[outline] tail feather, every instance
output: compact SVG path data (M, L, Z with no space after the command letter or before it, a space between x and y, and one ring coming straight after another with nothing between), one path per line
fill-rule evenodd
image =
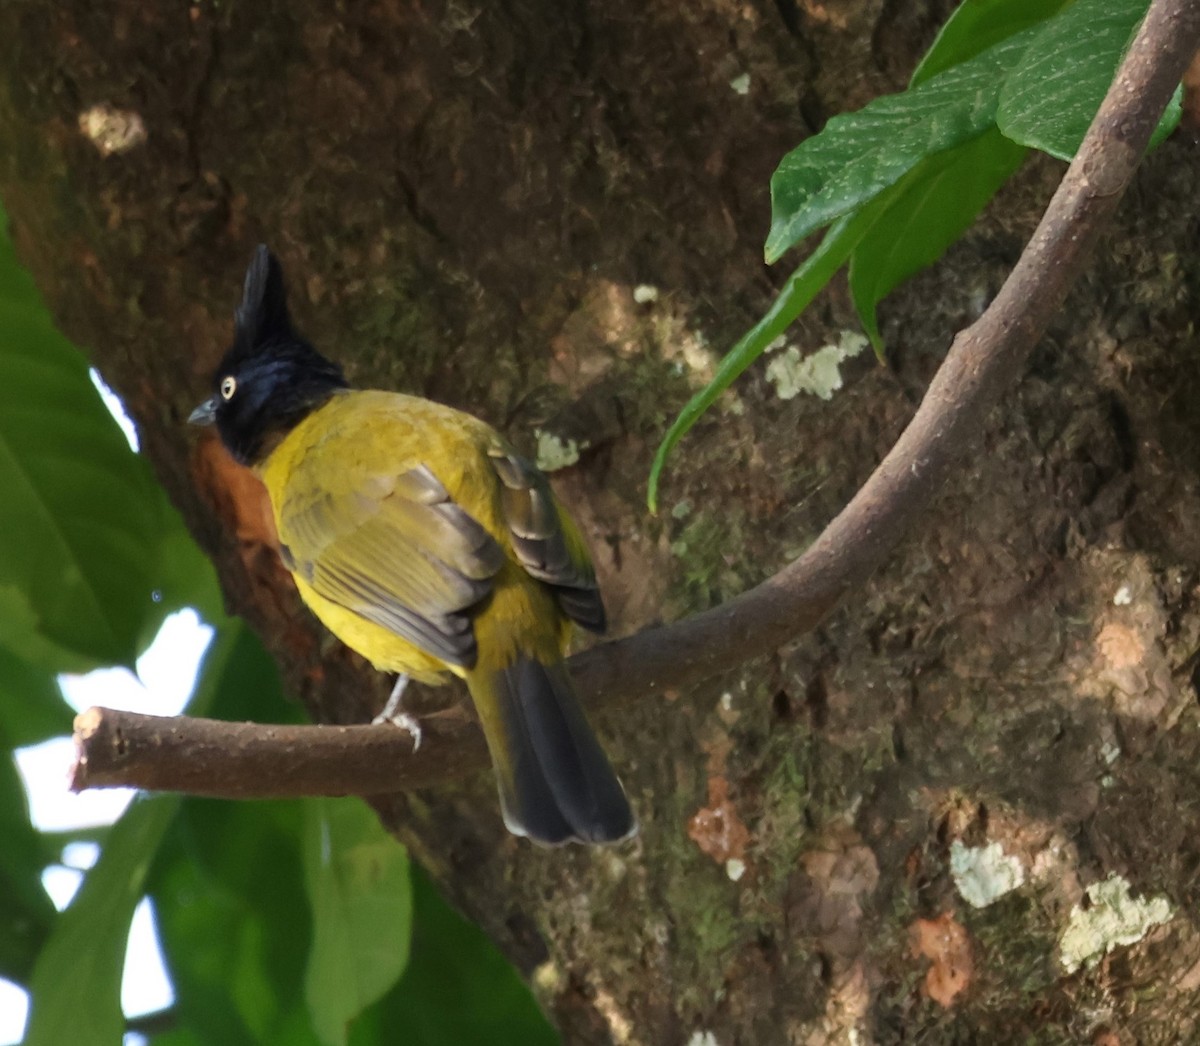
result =
M511 831L551 846L573 840L591 843L606 843L624 840L636 831L636 822L623 789L578 705L566 669L561 663L548 665L524 656L507 668L471 675L470 686L495 764L505 822Z

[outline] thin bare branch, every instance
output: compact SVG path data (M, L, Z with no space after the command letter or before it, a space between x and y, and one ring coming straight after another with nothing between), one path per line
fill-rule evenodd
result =
M862 585L921 515L981 430L989 411L1012 382L1085 264L1087 253L1124 192L1171 94L1200 44L1200 5L1193 0L1155 0L1088 133L1033 236L998 296L979 320L958 335L914 417L889 454L846 507L799 559L753 590L705 613L592 649L571 659L571 670L584 697L606 704L692 683L774 650L817 625L846 593ZM113 722L121 742L100 730L77 732L84 772L77 776L78 787L117 783L218 795L371 794L431 783L484 761L478 730L469 724L431 732L415 756L400 737L384 728L273 727L184 719L155 720L124 714ZM98 715L101 726L112 713Z
M121 786L223 798L279 798L312 795L376 795L422 786L486 764L486 751L481 732L459 715L434 715L422 720L421 746L414 752L412 736L405 730L391 725L329 726L288 726L222 721L184 716L164 717L93 707L75 717L76 760L71 779L71 790Z

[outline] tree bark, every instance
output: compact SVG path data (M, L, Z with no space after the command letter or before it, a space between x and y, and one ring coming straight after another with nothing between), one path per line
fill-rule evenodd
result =
M1031 163L963 244L884 307L889 367L853 360L833 401L779 398L758 367L675 453L658 520L644 515L641 491L656 438L713 358L765 305L778 278L760 263L770 171L783 153L831 114L901 86L946 10L930 4L497 4L316 3L97 8L71 2L1 7L0 188L19 244L62 324L126 401L163 482L220 569L232 607L254 623L317 722L366 721L388 684L324 640L277 565L253 485L181 425L225 345L249 247L266 238L285 260L301 327L361 385L415 390L484 415L532 451L536 429L582 449L557 486L588 530L617 632L726 600L794 557L857 488L904 426L950 339L998 288L1062 171L1047 161ZM1193 675L1200 642L1195 317L1200 163L1187 141L1174 140L1148 161L1090 277L1036 355L1022 387L990 418L985 446L898 555L817 631L711 684L642 701L597 724L642 816L643 836L629 850L541 852L503 834L489 777L378 801L379 813L454 898L537 983L569 1042L821 1042L858 1032L868 1041L1080 1041L1110 1031L1122 1041L1180 1041L1194 1021L1188 986L1200 961L1195 924L1200 746ZM1137 896L1166 896L1176 917L1089 972L1066 976L1057 945L1086 886L1119 873ZM1021 862L1027 884L990 907L971 908L951 877L951 856L992 841ZM843 289L824 296L791 337L809 351L856 325Z

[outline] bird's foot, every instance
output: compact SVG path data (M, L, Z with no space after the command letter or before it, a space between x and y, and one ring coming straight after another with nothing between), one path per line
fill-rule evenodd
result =
M409 732L412 737L414 753L419 749L422 737L422 729L416 717L403 710L403 696L409 680L408 675L400 674L388 699L383 710L372 720L372 724L390 723Z
M399 728L406 730L412 738L414 754L419 748L421 743L423 731L418 719L410 713L400 712L386 720Z

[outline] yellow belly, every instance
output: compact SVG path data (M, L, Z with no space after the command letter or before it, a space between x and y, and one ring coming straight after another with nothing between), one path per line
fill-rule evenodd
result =
M368 659L378 670L405 674L423 683L432 684L444 683L449 672L462 676L463 672L455 666L447 665L394 633L323 597L297 574L292 574L303 600L328 630L342 642Z
M519 653L540 658L550 664L559 659L569 640L571 624L562 616L548 591L513 564L502 569L494 594L482 604L473 621L479 653L478 666L491 671L512 665ZM444 683L449 673L466 679L470 672L446 663L385 628L321 596L298 574L292 573L302 599L328 630L353 650L363 655L380 671L403 673L421 682L433 685Z

